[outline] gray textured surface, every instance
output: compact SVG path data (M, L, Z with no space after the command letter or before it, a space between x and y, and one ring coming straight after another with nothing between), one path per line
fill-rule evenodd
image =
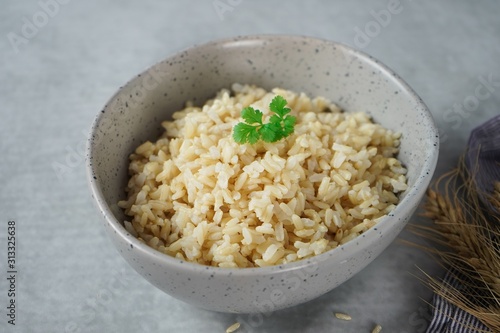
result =
M304 34L336 40L359 48L378 58L402 76L425 101L433 113L443 135L442 150L436 177L453 166L464 147L470 130L498 113L500 98L500 22L497 17L500 4L494 0L477 3L449 0L441 2L401 0L399 11L382 25L376 23L373 13L388 9L388 1L288 1L285 9L280 1L218 1L235 5L220 17L210 1L66 1L44 25L39 2L5 0L0 13L0 46L2 57L0 68L0 151L3 159L0 168L0 332L222 332L237 319L243 323L242 332L369 332L375 323L380 323L386 332L424 332L429 316L426 304L432 295L415 277L419 267L438 274L441 270L420 251L397 242L359 274L335 290L308 304L262 316L238 316L207 312L179 302L151 286L130 268L118 254L104 234L87 190L82 153L86 134L94 116L119 86L151 64L183 48L217 38L241 34L272 33ZM7 324L6 233L9 218L17 221L17 315L15 328ZM23 25L38 18L41 26L15 48L9 40L9 32L23 37ZM339 321L332 316L333 311L347 312L355 319L350 322ZM372 28L369 39L361 40L356 31ZM412 238L408 232L403 232L402 238ZM453 107L466 103L462 110ZM64 166L56 172L55 164ZM424 221L415 216L417 224Z

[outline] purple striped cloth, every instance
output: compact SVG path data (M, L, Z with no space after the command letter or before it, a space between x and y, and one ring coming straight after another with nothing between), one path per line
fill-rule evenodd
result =
M484 196L483 193L492 193L493 189L494 183L500 181L500 114L472 131L469 139L466 157L466 163L467 167L474 176L482 202L489 210L497 214L500 213Z
M465 159L466 165L470 173L474 175L479 194L480 193L491 193L493 189L493 185L495 181L500 181L500 114L472 131L469 140ZM474 316L451 304L440 296L435 295L433 301L434 311L432 320L426 332L431 333L482 333L491 331ZM444 285L448 285L453 288L464 288L456 278L458 276L462 277L458 271L449 271L446 275L443 281ZM484 196L480 195L480 199L484 205L485 209L498 216L500 212L496 209L490 203Z
M426 333L479 333L492 332L475 317L467 312L451 304L441 297L442 296L435 295L433 301L434 313L430 324L427 329ZM460 272L450 271L445 276L443 283L457 289L463 288L455 277Z

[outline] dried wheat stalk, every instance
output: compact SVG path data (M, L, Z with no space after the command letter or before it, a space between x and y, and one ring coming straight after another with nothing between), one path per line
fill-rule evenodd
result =
M426 280L431 289L437 294L452 304L473 315L494 332L500 332L500 217L498 213L500 209L500 184L496 184L494 192L490 194L482 194L478 192L474 179L467 169L463 157L459 164L458 168L442 176L428 191L424 215L432 219L435 223L432 227L417 225L410 226L413 232L432 242L437 247L419 246L433 255L447 268L461 287L457 287L432 277L426 274ZM486 198L496 211L486 211L484 204L480 201L480 197Z

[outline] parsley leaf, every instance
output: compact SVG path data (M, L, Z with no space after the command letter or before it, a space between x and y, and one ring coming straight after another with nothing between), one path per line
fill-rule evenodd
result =
M255 130L255 127L251 125L244 123L238 123L234 128L233 134L233 138L236 142L241 143L249 142L249 143L253 144L257 142L259 138L258 134Z
M287 103L287 102L282 96L278 95L271 101L270 106L270 110L282 117L291 111L290 109L285 107Z
M262 119L263 115L261 111L255 109L249 106L249 107L243 109L241 115L243 119L244 119L246 123L251 124L257 123L262 124Z
M296 118L292 116L289 116L284 118L284 126L283 130L285 138L287 136L288 136L294 132L294 127L296 122Z
M269 118L269 123L263 124L263 114L260 110L256 110L252 107L247 107L242 110L241 115L245 122L245 123L240 122L233 128L233 139L238 143L247 143L254 144L260 139L266 142L276 142L288 136L293 133L296 122L296 117L289 115L291 109L286 107L287 101L281 96L277 95L270 103L270 109L274 114Z
M266 142L273 142L278 141L276 138L276 130L273 125L272 123L268 123L261 126L261 127L258 131L262 140Z
M272 115L270 118L270 123L277 124L279 124L281 120L281 118L277 115Z

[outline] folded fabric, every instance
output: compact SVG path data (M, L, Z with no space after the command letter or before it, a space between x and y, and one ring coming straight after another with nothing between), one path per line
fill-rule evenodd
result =
M470 174L474 175L476 184L481 201L485 205L487 209L492 211L497 214L500 213L484 196L485 193L492 193L493 189L494 183L500 181L500 114L472 131L469 139L466 156L466 164Z
M436 294L433 299L433 304L434 310L432 319L427 329L426 333L481 333L492 332L475 317L467 312L450 303L440 296ZM460 288L462 287L455 277L461 273L454 271L449 271L446 275L443 281L443 285L452 288Z
M500 114L482 125L478 127L471 132L465 157L465 161L469 174L474 176L475 184L480 200L488 214L487 215L494 215L499 216L500 212L490 202L487 198L487 194L493 191L495 182L500 182ZM477 333L492 332L474 316L450 303L440 296L436 294L433 299L433 304L434 310L431 322L427 329L427 333ZM449 288L462 290L467 287L460 284L459 280L463 280L463 275L455 270L449 270L442 283L443 288ZM491 223L497 223L497 221Z

